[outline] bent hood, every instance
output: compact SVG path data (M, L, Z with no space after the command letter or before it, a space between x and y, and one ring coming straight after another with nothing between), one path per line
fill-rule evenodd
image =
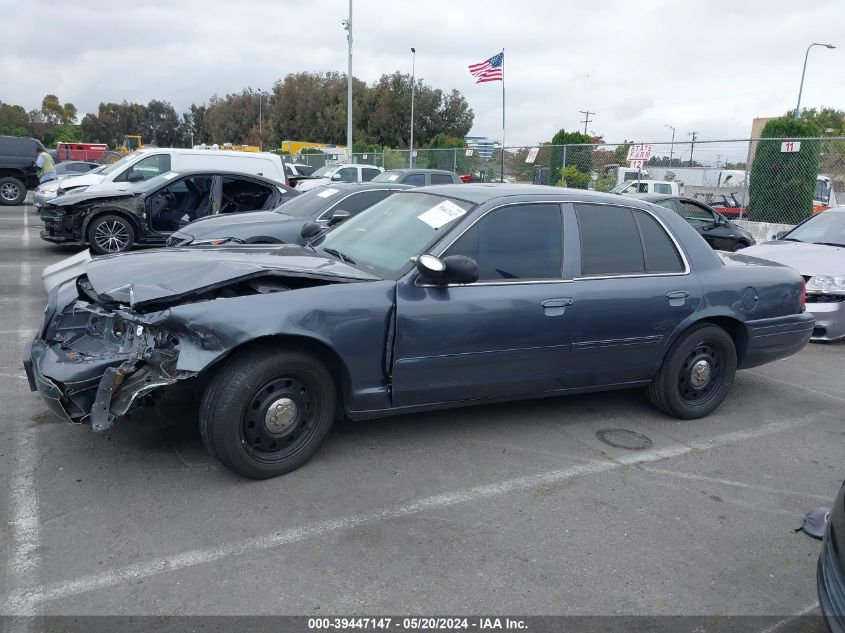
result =
M744 254L776 262L791 267L806 276L827 275L840 275L845 273L845 248L825 245L778 240L745 248L739 251Z
M86 191L88 190L77 193L69 193L57 197L51 200L50 204L59 207L69 207L77 204L99 199L112 198L128 198L134 195L131 191L111 190L113 191Z
M308 248L292 245L275 246L201 247L160 249L103 256L95 259L88 264L87 277L96 294L107 300L140 308L151 304L176 303L181 299L235 283L240 280L267 275L320 279L328 281L373 281L379 278Z

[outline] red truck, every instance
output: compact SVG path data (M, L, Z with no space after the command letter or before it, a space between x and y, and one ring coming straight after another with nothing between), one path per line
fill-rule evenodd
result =
M108 149L107 144L93 143L73 143L59 142L57 145L57 154L60 160L98 161L103 160Z

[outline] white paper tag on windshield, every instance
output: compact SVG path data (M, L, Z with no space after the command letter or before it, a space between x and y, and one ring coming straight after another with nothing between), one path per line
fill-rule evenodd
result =
M318 197L324 198L328 198L334 195L339 192L339 190L331 188L322 191L317 194Z
M389 176L388 174L387 180L393 182L391 181L395 181L399 178L398 174L390 174Z
M418 218L433 228L438 229L448 223L466 214L466 210L448 200L445 200L437 205L419 215Z
M178 176L179 174L176 172L170 172L163 175L163 179L169 180Z

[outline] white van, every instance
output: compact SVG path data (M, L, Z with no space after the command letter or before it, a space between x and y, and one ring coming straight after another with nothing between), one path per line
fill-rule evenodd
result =
M287 182L281 157L272 153L246 152L223 150L202 150L171 148L147 148L131 153L100 171L44 184L38 190L49 198L85 187L87 191L106 191L123 189L130 183L146 180L170 171L212 170L263 176L282 184Z
M626 195L636 195L661 194L677 196L683 194L683 188L677 181L655 180L636 180L623 182L611 189L611 193L616 193Z

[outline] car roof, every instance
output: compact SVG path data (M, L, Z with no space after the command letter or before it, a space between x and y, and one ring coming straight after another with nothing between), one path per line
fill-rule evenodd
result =
M440 169L416 168L399 168L387 170L383 173L393 173L410 174L414 173L421 174L435 174L456 175L455 172Z
M647 195L638 196L640 200L644 200L648 202L654 202L670 200L679 200L696 202L708 206L708 205L700 200L696 200L687 196L683 196L667 194L647 194Z
M378 189L413 189L413 185L402 184L390 182L374 182L369 181L365 182L343 183L331 183L318 186L310 191L315 191L330 189L336 189L342 191L352 191ZM307 191L303 193L309 193Z
M456 183L417 187L412 192L429 193L463 200L475 204L480 204L500 199L507 202L507 198L518 197L536 201L542 199L554 202L598 202L609 204L632 206L642 208L651 208L641 202L642 198L629 198L615 194L598 192L587 190L528 184L494 183L472 183L460 184Z

